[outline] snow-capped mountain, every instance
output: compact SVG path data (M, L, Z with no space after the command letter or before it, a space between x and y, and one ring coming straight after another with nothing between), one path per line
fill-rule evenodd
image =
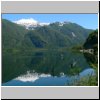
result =
M49 23L41 23L37 21L32 18L28 18L30 19L21 19L13 22L15 23L25 27L27 29L31 29L31 30L35 28L36 27L47 25L49 25Z
M59 26L63 26L65 24L70 24L72 22L65 21L63 22L57 22Z
M59 26L63 26L65 24L69 24L71 22L66 21L62 22L58 22L48 23L42 22L42 23L38 21L33 19L34 18L30 18L28 19L21 19L16 21L12 21L15 23L25 27L27 29L32 30L37 27L48 25L55 23Z
M59 48L66 47L70 48L77 45L82 45L86 40L89 35L93 30L91 29L87 29L75 23L70 22L70 23L66 21L67 22L50 22L50 24L41 23L35 20L32 19L28 20L30 19L25 20L25 19L17 21L15 22L22 25L26 27L28 28L26 29L34 29L33 31L27 30L19 25L17 25L10 21L5 19L2 19L3 32L2 32L5 42L3 43L3 47L8 48L17 48L17 47L22 49L39 48ZM43 26L46 25L48 26ZM36 27L35 29L33 28ZM38 26L40 27L37 27ZM11 44L12 43L14 44Z

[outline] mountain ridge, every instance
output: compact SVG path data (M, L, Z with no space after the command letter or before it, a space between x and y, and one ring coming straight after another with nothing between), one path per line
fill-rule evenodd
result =
M62 23L60 22L51 23L48 25L44 25L39 27L35 27L35 29L33 30L28 30L24 27L10 21L3 19L2 20L2 32L3 36L2 34L3 40L3 46L4 50L6 48L21 48L25 49L36 48L52 48L67 47L67 48L79 45L83 45L89 34L90 33L94 30L91 29L86 29L83 27L75 23L67 22Z

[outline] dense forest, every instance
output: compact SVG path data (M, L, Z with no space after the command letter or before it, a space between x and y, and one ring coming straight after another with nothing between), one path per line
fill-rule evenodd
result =
M84 48L89 49L94 49L94 52L96 56L98 52L98 30L96 30L91 33L90 34L85 43L84 44Z
M4 50L5 49L11 49L13 48L22 49L26 50L24 49L39 48L52 48L67 47L67 48L79 45L83 45L89 34L89 33L93 31L92 29L86 29L79 25L75 23L71 23L71 22L69 23L65 22L62 27L60 24L60 22L51 23L50 25L46 26L37 27L33 30L28 30L24 28L26 27L23 27L14 23L4 19L2 19L2 34L3 42L2 40L3 46L2 44Z

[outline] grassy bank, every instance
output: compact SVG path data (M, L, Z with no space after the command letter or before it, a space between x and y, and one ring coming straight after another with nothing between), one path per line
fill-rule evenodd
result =
M92 68L96 69L95 70L95 75L91 75L84 77L83 77L79 79L73 80L75 81L66 85L73 86L98 86L98 64L91 64Z

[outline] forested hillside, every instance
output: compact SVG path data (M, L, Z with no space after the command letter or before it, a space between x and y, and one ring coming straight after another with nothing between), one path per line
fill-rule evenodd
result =
M90 32L94 31L92 30L83 28L83 27L77 24L69 22L68 24L68 22L64 22L63 24L59 22L52 23L49 25L41 26L37 27L33 30L24 29L26 28L24 27L23 27L7 20L3 19L2 20L2 36L3 40L2 41L3 45L3 49L22 48L26 49L37 48L52 48L67 47L67 48L79 45L83 45Z

